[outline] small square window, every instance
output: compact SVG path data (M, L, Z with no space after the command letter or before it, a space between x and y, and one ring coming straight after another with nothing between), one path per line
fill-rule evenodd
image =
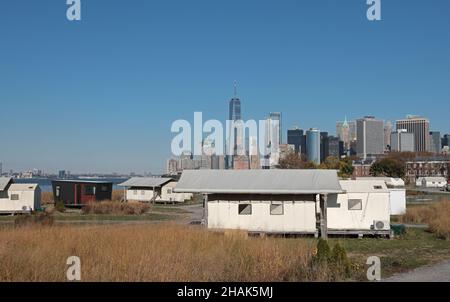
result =
M104 185L102 186L101 187L101 191L103 192L107 192L108 190L108 186Z
M136 190L134 190L133 193L134 195L138 195L138 191Z
M283 215L284 213L284 208L283 204L271 204L270 207L270 215Z
M252 213L252 205L250 204L239 204L239 215L251 215Z
M172 194L172 189L167 189L167 194Z
M382 188L382 186L377 185L373 187L375 188L373 189L377 190L381 190Z
M17 201L18 199L19 201L19 194L11 194L11 200Z
M360 199L349 199L348 202L348 210L362 210L362 200Z
M145 190L141 190L141 195L145 195Z

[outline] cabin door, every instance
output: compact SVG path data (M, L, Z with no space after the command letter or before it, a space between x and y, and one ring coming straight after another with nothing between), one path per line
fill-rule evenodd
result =
M79 205L81 204L82 194L82 185L80 185L76 184L75 187L75 194L74 203L75 205Z

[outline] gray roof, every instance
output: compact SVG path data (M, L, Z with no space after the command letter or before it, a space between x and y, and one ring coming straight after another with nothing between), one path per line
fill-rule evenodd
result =
M182 174L181 178L176 187L174 192L197 193L214 193L247 194L309 194L342 193L343 191L338 181L337 171L333 170L185 170Z
M4 191L10 182L11 182L14 180L10 177L0 177L0 191Z
M125 187L149 187L147 188L159 187L173 180L172 178L167 178L147 177L134 177L120 184L118 184L118 186Z

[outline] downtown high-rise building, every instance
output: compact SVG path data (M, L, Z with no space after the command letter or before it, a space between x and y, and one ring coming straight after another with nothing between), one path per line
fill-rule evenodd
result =
M338 121L336 124L336 134L339 139L344 143L344 148L348 150L349 150L352 143L356 141L357 137L356 124L356 122L347 120L346 116L344 121Z
M429 134L429 139L428 144L429 142L428 150L429 152L434 153L441 153L442 148L441 145L441 135L439 131L430 131Z
M429 144L429 132L430 124L428 119L417 116L407 116L407 119L397 120L396 123L396 129L401 130L405 129L409 133L413 133L414 135L415 146L414 149L415 152L423 152L427 151Z
M367 116L356 121L357 127L357 155L365 160L369 157L375 157L384 154L384 141L384 121L375 119L375 117L371 116Z
M295 153L298 154L302 151L303 148L302 147L304 140L304 132L303 130L298 128L294 128L287 131L287 142L289 145L293 145L295 149Z
M450 134L446 134L442 137L441 142L441 148L448 147L450 146Z
M279 145L283 144L282 127L282 113L280 112L271 112L269 115L269 119L272 121L277 121L278 125L278 133L276 134L274 133L275 136L278 141L278 145Z
M309 161L313 162L318 165L321 163L320 158L321 160L320 143L320 130L312 128L306 131L306 150L308 162Z
M391 134L393 131L393 127L392 122L388 121L385 123L384 130L384 147L386 151L390 151L391 149Z
M329 155L329 137L328 132L320 132L320 161L322 162L326 161L325 160Z
M233 169L234 165L234 156L238 155L239 151L243 149L243 136L242 129L238 129L236 126L231 129L229 129L230 133L230 137L227 138L228 150L232 152L232 154L228 154L226 158L227 165L227 169ZM229 103L229 121L242 121L241 100L237 96L237 85L235 81L234 88L234 95ZM231 135L232 131L234 133Z
M391 133L391 151L396 152L414 152L414 146L415 148L414 139L414 134L412 133L408 133L407 130L403 129Z

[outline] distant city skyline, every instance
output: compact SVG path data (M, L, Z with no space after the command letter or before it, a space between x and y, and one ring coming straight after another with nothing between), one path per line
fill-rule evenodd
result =
M282 112L282 137L287 137L287 130L296 125L305 130L316 128L331 135L336 133L336 121L353 120L369 115L394 123L409 114L416 114L430 119L430 131L439 131L442 136L450 132L447 109L450 98L450 40L449 1L440 0L429 4L403 0L383 2L383 21L367 22L365 1L312 1L285 0L283 4L262 0L211 2L206 0L165 2L136 1L131 4L125 1L108 1L108 10L101 1L84 1L83 20L78 23L70 23L65 19L66 2L44 1L7 1L0 12L0 33L2 37L2 55L0 59L1 144L0 157L4 171L38 169L55 173L62 169L76 173L163 173L166 169L166 160L170 157L171 123L178 119L192 120L194 111L202 111L206 119L228 119L233 81L238 80L243 119L265 119L270 112Z

